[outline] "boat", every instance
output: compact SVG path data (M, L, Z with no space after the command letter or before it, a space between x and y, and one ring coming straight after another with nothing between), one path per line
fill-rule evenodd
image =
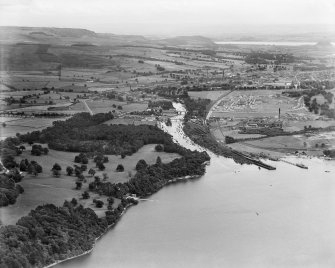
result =
M296 166L297 166L304 169L308 169L308 167L303 164L299 163L297 163Z

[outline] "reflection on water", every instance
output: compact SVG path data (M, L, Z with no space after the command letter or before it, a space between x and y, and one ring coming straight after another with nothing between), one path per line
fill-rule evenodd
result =
M259 170L256 166L239 165L228 159L212 156L211 162L207 169L207 173L201 179L167 186L150 198L156 202L143 201L129 210L118 224L99 241L91 254L58 265L58 267L217 267L335 267L335 234L334 230L335 218L335 162L316 159L306 159L302 162L310 168L306 170L280 162L270 162L277 167L277 171ZM181 127L178 121L173 121L174 136L183 145L191 142L176 131Z

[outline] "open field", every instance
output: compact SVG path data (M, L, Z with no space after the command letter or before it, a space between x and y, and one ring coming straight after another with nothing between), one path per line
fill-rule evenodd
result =
M0 139L2 140L8 137L15 136L17 132L18 133L23 134L34 131L41 130L49 126L51 126L54 121L60 120L64 120L67 118L22 118L4 117L0 117L0 123L5 122L7 126L3 127L1 124L0 128L0 132L1 136Z
M234 143L228 145L231 147L238 150L259 154L260 153L269 154L269 156L278 156L282 157L288 153L293 155L296 151L300 152L304 152L308 155L315 156L323 156L323 150L328 149L335 149L335 132L330 132L328 133L324 133L309 135L280 136L264 138L259 140L254 140L243 142Z
M98 100L96 101L87 101L87 104L94 113L106 113L110 111L117 110L117 108L120 104L122 107L122 111L126 112L139 111L145 111L148 107L147 103L132 103L122 102L114 100ZM113 107L114 104L117 107Z
M218 140L224 141L226 136L234 137L235 139L254 138L262 137L265 135L253 134L241 134L240 135L239 130L224 129L226 128L222 127L221 130L218 128L213 129L212 127L211 132L213 136Z
M195 98L210 99L212 101L216 101L220 96L229 92L230 91L225 90L221 90L219 91L192 91L188 92L189 96L193 98Z
M43 172L37 176L30 175L26 175L20 184L24 187L25 191L17 200L16 204L8 207L4 207L0 208L1 220L3 224L13 224L21 217L25 215L32 209L41 204L50 203L57 205L63 204L64 200L71 200L73 197L78 199L85 207L90 207L95 210L98 216L104 216L104 213L107 209L107 197L100 197L98 194L90 193L90 199L86 200L81 199L81 195L88 187L89 182L94 180L93 176L88 175L88 171L91 167L97 171L95 175L103 178L102 174L107 173L108 177L107 181L114 183L128 181L130 177L136 173L135 166L140 159L144 159L149 164L154 164L159 155L163 163L167 163L181 156L177 154L158 152L154 150L155 145L145 145L136 153L123 159L119 156L112 155L108 155L109 162L105 163L106 170L102 171L98 171L92 159L89 159L87 170L83 173L87 181L83 186L81 190L75 190L75 186L76 176L66 176L66 167L75 165L74 158L78 153L56 151L50 149L48 155L34 156L30 154L31 147L25 143L27 150L21 155L15 158L18 162L25 158L36 161L43 167ZM53 177L51 173L51 168L55 163L59 163L62 168L61 176L57 178ZM105 204L102 208L95 208L92 202L93 198L103 200ZM115 170L118 164L122 164L125 168L125 172L116 172ZM116 199L113 206L117 206L120 200Z

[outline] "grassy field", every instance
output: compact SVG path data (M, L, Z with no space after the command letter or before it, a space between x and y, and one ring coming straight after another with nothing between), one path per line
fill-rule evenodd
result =
M132 103L122 102L114 100L98 100L96 101L87 101L87 103L91 110L95 113L106 113L110 111L117 110L117 106L121 105L122 107L122 111L126 112L139 111L143 111L147 109L147 104L145 103ZM114 108L113 105L117 105Z
M258 153L262 152L273 156L282 156L288 153L293 154L297 151L301 152L304 151L307 155L316 156L323 156L323 150L327 149L331 149L335 148L335 135L334 131L329 133L323 133L311 135L303 135L285 136L271 137L258 140L242 142L231 144L229 144L232 148L248 152Z
M213 101L217 100L220 96L227 93L229 91L225 90L222 90L224 91L192 91L188 92L189 96L193 98L196 98L209 99Z
M0 208L1 220L3 224L13 224L21 217L25 215L32 209L39 205L47 203L52 203L56 205L61 205L66 200L70 200L74 197L78 199L85 207L89 207L95 210L98 216L103 216L107 208L107 197L101 197L96 194L90 193L90 199L86 200L81 199L81 194L88 189L88 184L95 179L87 173L90 168L94 168L97 172L95 176L103 177L102 174L107 173L108 177L107 181L114 183L128 181L130 177L136 173L135 166L140 159L144 159L149 164L154 164L159 155L163 162L167 163L179 157L180 155L161 152L156 152L153 145L145 145L136 153L123 159L119 156L112 155L108 155L109 162L105 163L106 169L103 171L98 171L92 159L89 160L87 171L84 172L87 182L83 184L82 190L75 190L75 186L76 176L66 176L66 167L74 165L73 159L78 153L65 152L50 150L48 155L34 156L30 154L31 147L25 143L27 150L21 155L15 158L18 162L22 159L36 160L43 168L43 172L37 176L30 175L26 175L21 184L26 191L20 196L15 204L9 207ZM59 178L52 177L51 170L54 163L59 163L62 168L61 175ZM103 208L97 209L92 202L93 198L102 200L105 204ZM116 172L115 170L118 164L122 164L125 168L125 172ZM120 201L116 199L114 205L116 207ZM47 145L41 145L44 147Z
M4 122L6 123L6 127L0 126L0 132L1 136L0 139L2 140L8 137L15 136L17 132L18 133L23 134L29 132L40 130L52 125L52 121L53 122L57 120L65 120L65 118L56 118L58 119L50 118L22 118L4 117L0 117L0 123Z

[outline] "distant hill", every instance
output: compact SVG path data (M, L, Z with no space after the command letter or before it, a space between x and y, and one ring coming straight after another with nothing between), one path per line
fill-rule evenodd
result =
M112 68L118 64L110 55L110 47L121 46L147 46L162 47L164 46L192 48L211 49L215 47L215 43L211 40L205 37L199 36L182 36L171 38L155 40L138 35L119 35L108 33L96 33L92 31L84 29L64 28L32 27L6 27L0 26L0 43L2 55L2 61L0 61L0 70L30 70L57 71L60 65L63 67L78 68Z
M4 26L0 26L0 44L14 44L21 43L63 45L68 46L82 44L101 46L126 45L152 45L173 46L192 47L211 48L215 47L215 43L211 39L201 36L181 36L163 39L149 39L139 35L118 35L110 33L96 33L96 32L84 29L72 28L59 28L37 27L26 27Z
M160 45L161 44L175 46L181 46L200 47L215 47L216 45L211 39L201 36L180 36L176 37L159 40Z
M13 44L26 42L27 43L61 45L86 44L99 45L117 45L126 44L130 42L149 43L151 42L142 36L115 35L113 34L96 33L90 30L73 28L59 28L37 27L22 27L0 26L0 42L4 44Z
M325 47L329 48L333 47L332 43L330 41L326 40L321 40L323 41L319 41L316 45L315 43L315 46L320 47Z

